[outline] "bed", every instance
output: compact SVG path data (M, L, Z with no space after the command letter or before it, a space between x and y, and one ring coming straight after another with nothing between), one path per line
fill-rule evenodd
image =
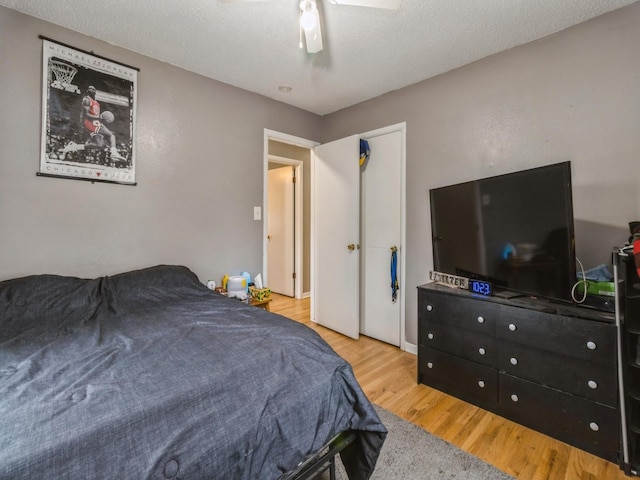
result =
M187 267L162 265L116 275L90 279L49 275L37 275L0 282L0 479L181 479L261 480L296 478L296 472L326 449L338 450L350 480L369 479L387 432L357 382L349 364L336 354L312 328L211 291Z

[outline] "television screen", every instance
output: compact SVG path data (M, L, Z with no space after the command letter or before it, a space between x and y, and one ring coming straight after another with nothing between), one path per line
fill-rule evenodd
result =
M430 190L431 220L433 240L434 271L490 281L495 289L572 302L571 292L576 276L570 161L448 186Z

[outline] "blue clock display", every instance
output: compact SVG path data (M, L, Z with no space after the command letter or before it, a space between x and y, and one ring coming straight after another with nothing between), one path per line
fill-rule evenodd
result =
M469 289L471 292L482 295L487 296L491 295L492 291L491 285L489 282L478 280L472 280L470 279L468 283Z

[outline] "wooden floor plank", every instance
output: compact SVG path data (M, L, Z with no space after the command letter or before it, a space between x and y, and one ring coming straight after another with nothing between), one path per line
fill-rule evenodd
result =
M615 480L630 479L616 465L525 427L424 385L417 384L417 357L392 346L362 335L359 340L354 340L318 325L310 321L310 302L308 298L300 300L273 294L271 311L307 325L323 337L337 353L350 363L362 388L372 402L415 424L521 480Z

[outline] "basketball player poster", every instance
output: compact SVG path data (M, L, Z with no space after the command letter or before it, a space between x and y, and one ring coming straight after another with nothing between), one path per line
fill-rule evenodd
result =
M40 167L38 175L135 185L135 134L137 69L41 37L43 41L43 56L42 131Z

